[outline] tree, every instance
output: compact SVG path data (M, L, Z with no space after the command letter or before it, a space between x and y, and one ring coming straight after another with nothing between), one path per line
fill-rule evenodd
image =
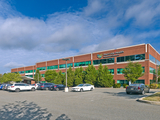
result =
M13 81L16 82L18 82L22 80L21 75L18 73L6 73L2 76L1 81L2 79L3 83L9 83Z
M41 81L42 76L41 75L39 71L40 70L36 70L35 77L34 75L34 80L37 82Z
M113 85L113 76L108 69L108 67L107 66L103 67L102 64L100 64L98 70L97 81L97 85L103 87L112 87Z
M59 71L54 81L55 84L62 84L65 78L65 76L61 73L63 72Z
M57 72L54 70L47 70L45 73L45 80L48 82L53 82L54 84L54 81L57 75Z
M71 65L67 71L67 86L69 87L73 86L74 78L74 71L72 71ZM66 77L63 83L65 86L66 84Z
M144 75L142 66L140 65L142 64L130 62L123 70L122 72L124 75L124 77L128 80L126 81L131 81L131 83L133 83L140 77Z
M74 84L75 86L79 84L82 84L83 82L83 68L81 66L80 68L76 68L75 71L75 77Z
M3 78L2 80L3 75L1 73L0 76L0 83L3 83Z
M97 72L94 66L93 65L89 65L85 70L85 80L84 78L85 83L90 83L88 84L96 85Z

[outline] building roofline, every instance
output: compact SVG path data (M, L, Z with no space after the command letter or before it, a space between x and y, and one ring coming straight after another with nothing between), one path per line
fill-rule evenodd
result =
M124 47L116 48L117 51L117 49L121 49L125 48L138 46L145 45L145 43L143 43L141 44L129 46ZM92 52L95 53L103 52L107 51L116 50L114 49L108 49L110 50L105 50L96 52Z
M149 45L160 55L158 51L150 44Z

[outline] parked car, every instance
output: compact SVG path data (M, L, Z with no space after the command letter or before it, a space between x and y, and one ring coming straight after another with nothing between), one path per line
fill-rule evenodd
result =
M3 84L0 84L0 90L2 90L3 86Z
M72 88L72 91L81 91L79 92L88 91L92 91L94 88L94 86L90 84L80 84L77 86Z
M10 91L21 92L19 91L24 91L28 90L35 91L35 86L29 85L30 84L20 83L15 83L10 86L8 86L8 90Z
M51 88L50 86L50 90L56 90L57 91L66 89L65 88L65 86L61 84L54 84Z
M35 89L37 89L40 84L41 83L34 83L36 84L32 84L30 85L35 86Z
M8 86L11 86L11 84L6 84L3 86L3 90L8 90Z
M54 84L55 83L40 83L42 84L38 85L37 89L40 90L47 90L51 88Z
M139 93L143 95L147 92L148 94L150 90L150 88L144 84L130 84L130 85L126 87L126 92L127 94L134 93Z

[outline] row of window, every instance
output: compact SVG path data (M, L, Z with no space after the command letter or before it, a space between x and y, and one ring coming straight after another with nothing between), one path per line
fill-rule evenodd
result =
M93 60L93 65L96 65L101 63L104 64L110 63L114 63L114 58L110 58L108 59L103 59L97 60Z
M123 68L118 68L117 70L117 74L124 74L122 73L123 69ZM141 67L143 68L143 74L145 71L145 67Z
M120 57L117 57L117 62L123 62L130 61L143 60L145 59L145 54L136 54L138 55L133 55Z
M117 83L119 83L121 84L122 87L124 83L125 84L129 85L129 82L126 80L117 80ZM133 83L141 83L145 84L145 80L138 80Z
M155 74L156 70L154 68L150 67L149 69L150 73Z
M160 60L159 62L156 58L149 54L149 60L150 60L156 64L160 65Z
M33 75L26 75L24 76L31 77L33 78ZM42 77L45 77L45 74L41 74Z

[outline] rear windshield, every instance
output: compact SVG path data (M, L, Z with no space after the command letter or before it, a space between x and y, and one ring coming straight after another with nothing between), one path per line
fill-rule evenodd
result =
M132 85L128 85L131 86L139 86L139 84L130 84Z

